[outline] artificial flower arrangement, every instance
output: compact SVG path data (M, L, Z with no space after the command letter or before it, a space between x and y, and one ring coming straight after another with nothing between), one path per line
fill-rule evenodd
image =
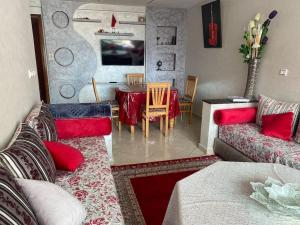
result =
M266 44L267 44L268 40L267 34L269 29L269 25L270 25L272 19L276 16L278 12L274 9L269 15L268 19L262 24L260 23L261 17L260 13L257 14L254 19L249 22L247 31L245 28L244 37L245 43L240 46L239 52L243 55L244 61L245 63L249 63L250 60L259 59L261 58Z

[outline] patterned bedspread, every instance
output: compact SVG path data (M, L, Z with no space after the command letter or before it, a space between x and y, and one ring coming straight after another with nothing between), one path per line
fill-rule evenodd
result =
M300 145L292 141L286 141L279 139L266 136L260 133L260 128L255 124L238 124L236 125L228 125L219 127L219 139L235 148L236 149L255 161L260 162L276 163L280 163L300 170Z
M60 141L81 150L85 158L84 164L73 173L61 171L58 171L56 181L55 183L63 188L80 200L85 207L87 212L87 217L84 225L119 225L124 224L122 215L113 178L105 145L104 138L92 137L90 138L79 138L67 140L62 140Z

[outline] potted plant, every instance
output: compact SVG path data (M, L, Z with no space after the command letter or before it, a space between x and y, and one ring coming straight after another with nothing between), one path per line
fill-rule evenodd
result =
M262 24L260 22L261 18L260 12L255 16L253 20L249 20L248 29L245 29L244 36L244 42L241 46L239 50L243 57L244 63L248 63L248 75L246 89L244 95L244 97L251 99L255 99L255 90L257 74L259 65L266 45L268 41L268 37L267 35L271 21L276 16L278 12L274 9L269 15L268 19Z

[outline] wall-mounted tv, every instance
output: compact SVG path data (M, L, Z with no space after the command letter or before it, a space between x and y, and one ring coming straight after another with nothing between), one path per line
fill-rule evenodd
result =
M101 42L102 61L102 65L109 65L130 66L143 66L144 64L144 41L136 40L120 40L103 39Z

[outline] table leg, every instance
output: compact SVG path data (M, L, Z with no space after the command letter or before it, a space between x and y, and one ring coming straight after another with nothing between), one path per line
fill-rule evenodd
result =
M134 134L135 132L135 126L133 125L130 126L131 134Z
M174 120L176 119L173 118L171 119L170 120L170 129L173 129L174 127Z

